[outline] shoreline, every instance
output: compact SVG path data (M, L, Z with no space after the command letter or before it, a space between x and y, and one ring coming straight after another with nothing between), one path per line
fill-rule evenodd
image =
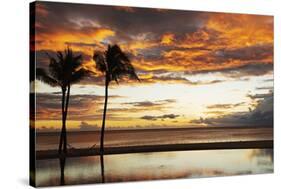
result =
M106 132L121 132L119 131L128 132L137 132L139 131L144 132L163 131L173 131L178 130L176 131L191 130L207 130L226 129L231 129L229 130L236 129L269 129L273 130L273 127L269 126L258 126L254 128L251 126L224 126L226 127L218 126L208 126L204 127L177 127L157 128L135 128L131 129L129 128L107 129ZM100 129L96 129L98 130L70 130L69 129L68 134L85 133L99 133L100 131ZM40 129L36 131L36 135L40 136L41 135L56 135L60 134L60 130L56 131L40 131Z
M184 151L207 150L212 150L235 149L248 149L269 148L273 148L273 140L262 140L258 141L246 141L226 142L204 143L199 143L177 144L154 145L136 146L114 147L104 147L104 155L120 154L137 153L161 152L170 151ZM81 149L68 149L68 153L66 157L74 157L91 156L100 155L99 148L89 149L91 148L85 148ZM60 157L57 150L44 150L40 151L36 151L36 160L53 159Z

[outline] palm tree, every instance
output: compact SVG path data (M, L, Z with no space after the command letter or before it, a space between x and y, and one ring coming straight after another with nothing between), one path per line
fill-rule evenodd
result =
M93 56L93 60L95 61L97 70L105 74L105 98L102 124L100 142L100 154L103 155L104 149L104 135L105 127L106 115L108 96L108 87L111 81L115 81L118 85L120 79L126 76L130 79L135 79L139 80L134 68L129 59L127 55L123 52L119 46L115 44L114 46L108 45L107 51L103 52L95 52Z
M63 54L60 50L56 54L56 58L52 57L48 54L50 61L48 69L49 74L42 68L36 68L36 79L37 79L51 86L56 87L60 87L62 92L61 102L62 120L62 126L60 135L59 152L61 154L63 146L63 151L66 155L67 151L67 141L66 124L70 92L71 85L76 83L80 81L84 77L87 75L88 71L81 67L82 63L82 55L75 56L70 48L66 48Z

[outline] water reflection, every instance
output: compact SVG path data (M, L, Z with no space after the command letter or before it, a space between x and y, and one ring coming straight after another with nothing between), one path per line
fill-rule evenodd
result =
M114 155L96 156L76 158L67 158L67 164L65 159L39 160L37 164L37 179L36 181L38 186L78 184L89 183L114 182L144 180L163 179L201 177L220 176L246 174L273 173L273 149L245 149L243 150L219 150L197 151L160 152L154 153L125 154L119 155Z
M60 173L60 184L61 186L65 185L65 168L66 160L65 156L61 156L59 159ZM100 155L100 159L101 175L101 182L104 183L105 183L104 168L104 159L103 155Z

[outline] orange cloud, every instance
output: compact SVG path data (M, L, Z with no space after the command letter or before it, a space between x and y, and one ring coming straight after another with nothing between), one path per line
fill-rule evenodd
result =
M105 28L97 28L93 29L89 28L90 29L86 29L86 31L81 31L78 29L74 31L69 32L65 31L62 30L54 33L50 33L44 34L45 33L40 34L40 33L36 35L36 41L40 41L41 42L36 44L36 50L44 50L48 49L57 50L61 50L65 48L68 42L69 43L100 43L100 42L108 37L113 36L116 34L113 30Z
M143 59L136 63L138 67L147 71L152 70L183 71L190 72L220 70L242 67L255 62L259 62L262 64L273 64L273 19L269 16L246 15L236 14L217 14L211 13L205 25L194 32L187 34L184 40L178 41L174 41L174 34L164 34L161 41L162 44L168 44L175 47L162 52L162 58L152 61Z
M101 43L109 38L111 42L119 43L122 49L129 54L132 61L137 70L150 71L168 71L195 72L220 71L239 68L249 65L253 65L253 61L262 64L273 64L273 17L269 16L265 16L238 14L206 13L206 19L200 27L195 31L180 35L175 32L165 32L158 37L158 33L154 33L150 31L141 34L140 37L130 35L130 33L122 33L115 31L99 22L99 27L88 26L84 24L83 27L74 24L68 31L64 28L54 28L49 32L36 33L36 50L62 50L69 44L74 50L81 52L91 58L94 50L107 48ZM88 58L83 65L86 69L96 72L93 61ZM39 7L38 12L43 15L49 14L45 7ZM117 10L128 11L134 13L130 7L117 7ZM37 21L36 26L38 29L46 27Z
M171 44L173 42L174 38L174 34L170 33L167 33L163 35L161 40L161 44Z
M252 45L273 43L273 17L269 16L248 15L244 14L210 14L210 16L206 26L208 29L220 32L220 36L218 37L222 40L225 40L228 46L231 47L251 46Z
M157 43L149 41L148 41L134 40L136 41L131 41L127 43L122 44L120 45L123 50L124 48L124 51L130 52L135 55L137 55L138 50L150 48L156 45L157 45Z

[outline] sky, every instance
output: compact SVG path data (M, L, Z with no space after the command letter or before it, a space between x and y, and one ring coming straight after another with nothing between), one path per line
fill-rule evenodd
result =
M144 8L44 2L37 2L35 14L35 39L36 67L48 69L49 60L46 52L53 56L58 51L62 51L69 46L75 53L83 55L83 67L93 73L91 77L87 77L79 83L72 86L67 125L69 129L78 130L86 130L97 129L101 126L104 97L104 76L95 69L95 63L92 58L94 51L104 51L108 44L118 44L129 57L141 82L124 79L118 84L112 82L109 89L109 98L106 127L110 129L125 128L159 128L174 127L237 126L273 126L273 16L190 11ZM36 80L34 84L36 92L36 129L44 131L50 131L59 129L61 125L61 116L60 105L61 93L60 88L52 87Z

